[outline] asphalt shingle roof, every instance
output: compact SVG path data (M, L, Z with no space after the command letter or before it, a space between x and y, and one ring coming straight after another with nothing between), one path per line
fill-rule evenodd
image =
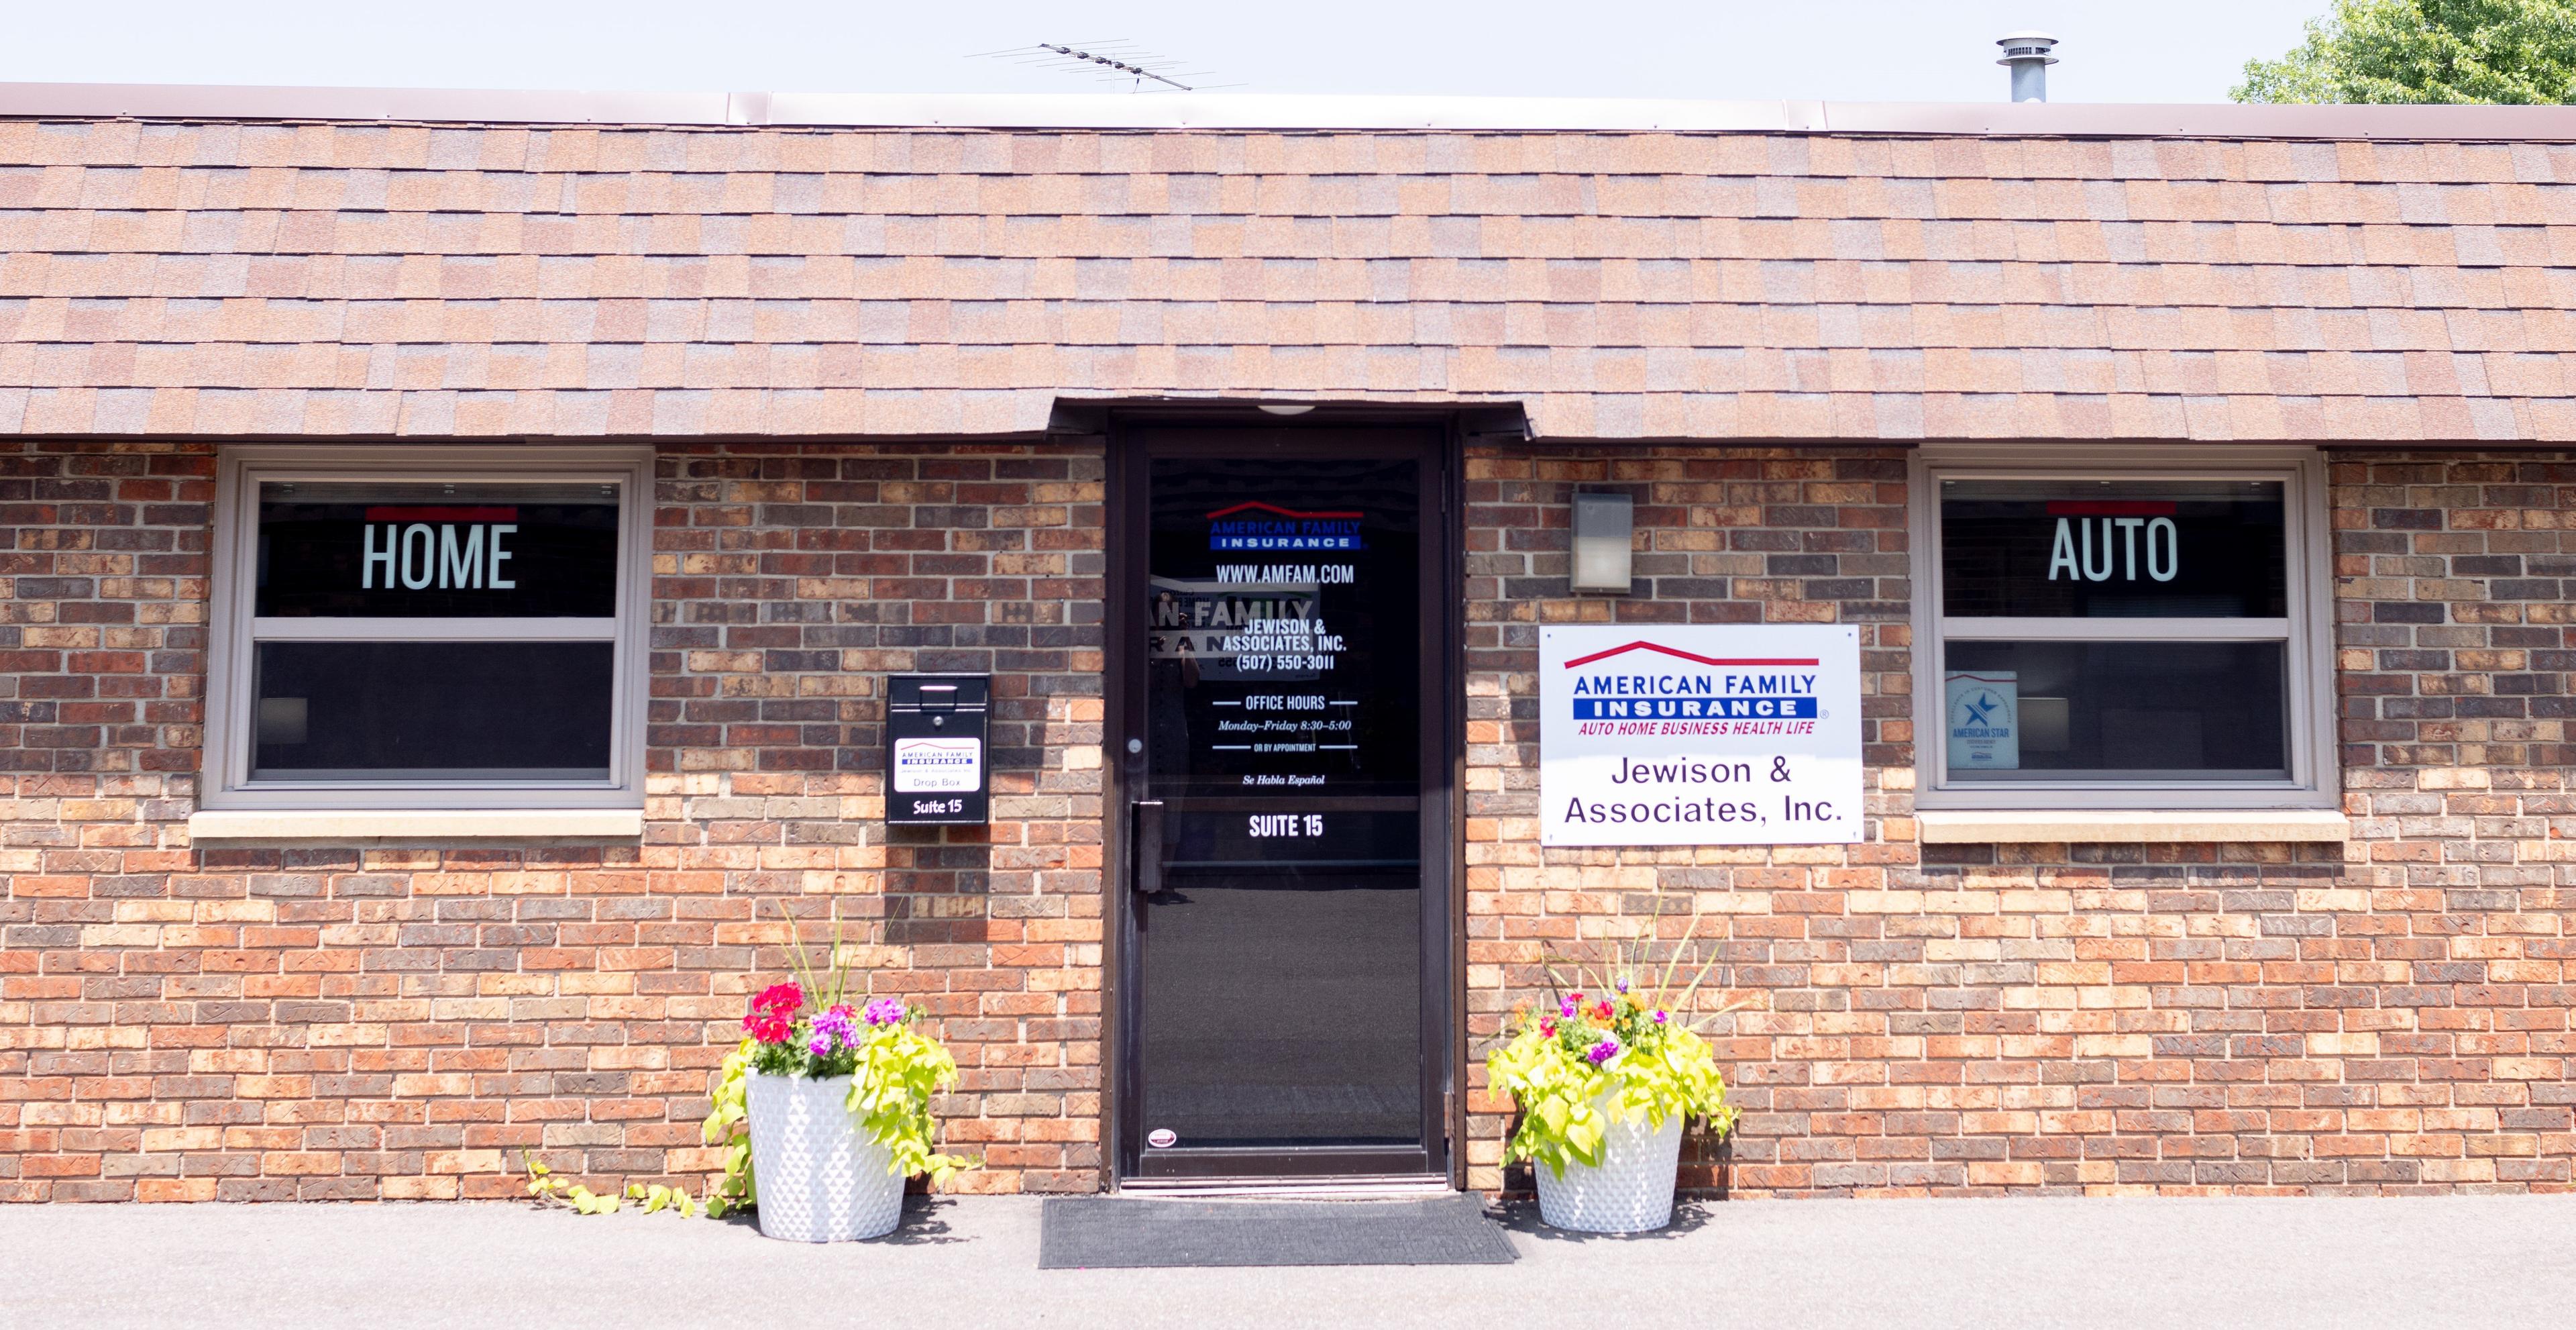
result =
M1059 397L1204 396L1523 403L1542 438L2576 441L2576 144L1555 131L925 130L13 119L0 122L0 430L43 434L296 436L903 435L1037 432Z

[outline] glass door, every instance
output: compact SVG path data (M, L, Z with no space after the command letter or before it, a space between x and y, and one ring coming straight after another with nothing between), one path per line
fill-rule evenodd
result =
M1126 464L1126 699L1119 753L1127 829L1122 1174L1131 1179L1413 1175L1442 1172L1448 837L1443 722L1431 681L1446 659L1439 529L1440 449L1423 431L1312 429L1139 432Z

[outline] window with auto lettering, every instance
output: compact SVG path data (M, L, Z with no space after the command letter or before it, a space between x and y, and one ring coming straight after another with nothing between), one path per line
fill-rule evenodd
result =
M2108 481L1952 480L1941 485L1942 610L1950 617L2283 617L2286 613L2284 484L2278 481Z
M1940 779L1951 786L2285 783L2293 777L2294 708L2298 704L2288 480L2274 477L2147 478L1938 475L1938 571L1936 633L1941 674Z

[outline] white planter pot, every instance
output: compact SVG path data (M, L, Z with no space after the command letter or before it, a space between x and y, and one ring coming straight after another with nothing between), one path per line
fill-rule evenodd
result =
M748 1079L747 1100L759 1228L766 1237L805 1242L851 1241L890 1233L900 1220L904 1178L890 1172L891 1156L885 1145L865 1139L844 1104L853 1078L810 1079L753 1073Z
M1677 1113L1656 1128L1642 1118L1610 1121L1598 1167L1569 1161L1561 1178L1545 1163L1533 1164L1542 1220L1550 1226L1577 1231L1607 1233L1642 1232L1666 1227L1672 1217L1683 1116Z

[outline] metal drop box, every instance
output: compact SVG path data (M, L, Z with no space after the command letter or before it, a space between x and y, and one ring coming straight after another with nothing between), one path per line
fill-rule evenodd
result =
M905 674L887 676L887 733L885 819L888 824L981 825L989 821L989 750L987 737L991 676L982 674Z

